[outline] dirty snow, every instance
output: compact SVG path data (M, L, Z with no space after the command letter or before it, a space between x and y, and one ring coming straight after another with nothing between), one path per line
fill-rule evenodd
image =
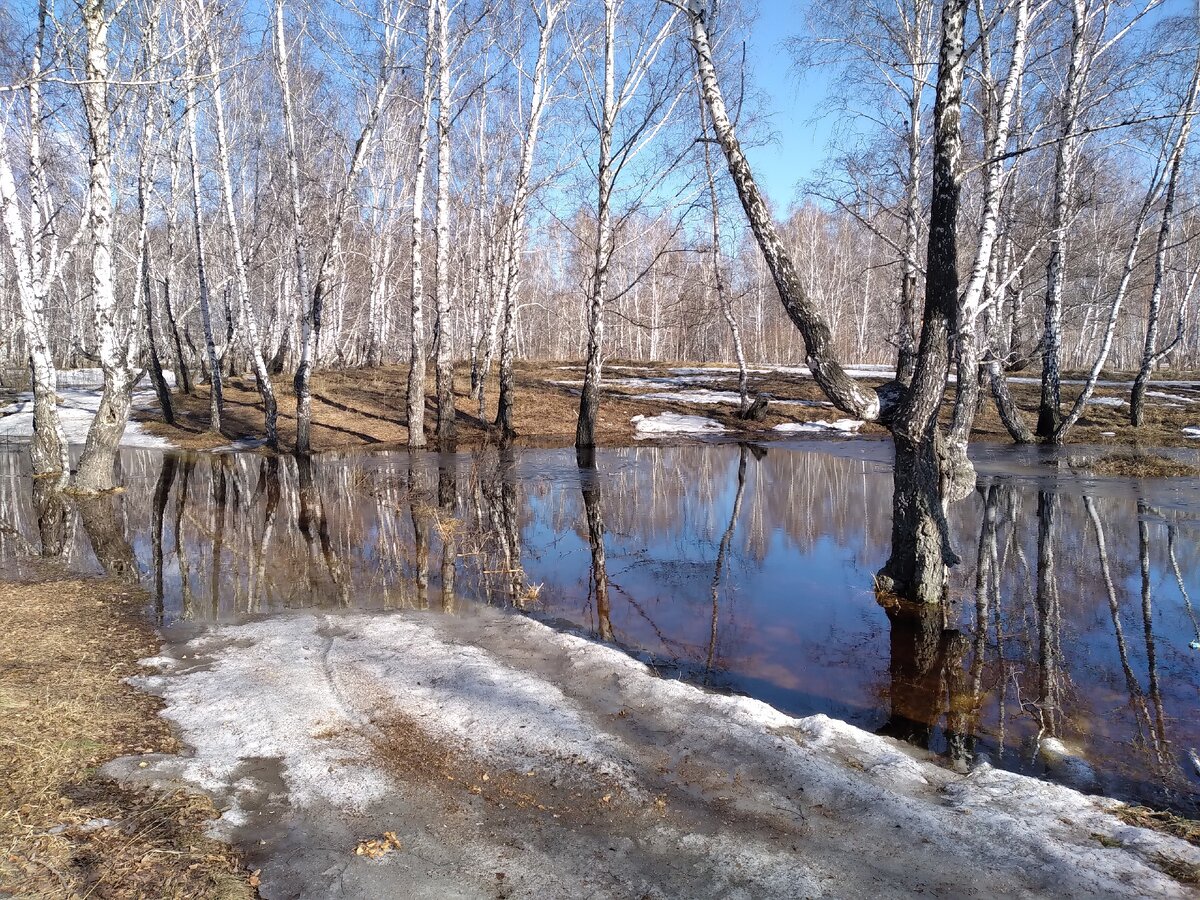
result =
M68 444L80 446L84 444L92 421L99 407L103 378L99 369L85 369L59 372L59 416ZM13 404L0 408L0 443L21 443L29 441L33 432L33 392L21 392ZM153 449L169 449L174 446L169 440L146 433L141 424L131 420L127 423L120 446ZM157 397L147 377L143 377L132 394L132 408L136 410L157 408ZM173 384L173 374L165 371L169 383Z
M1087 402L1092 405L1115 407L1119 407L1127 404L1124 399L1116 397L1099 397L1093 396Z
M635 425L635 437L639 438L667 434L718 434L726 431L725 426L714 420L705 417L668 412L664 412L653 416L639 415L632 417L630 421Z
M487 897L504 896L804 897L1019 896L1183 897L1191 894L1152 864L1157 853L1196 863L1200 850L1175 839L1128 826L1106 812L1115 803L983 765L963 777L916 757L899 744L820 715L797 720L751 698L719 695L660 677L624 653L518 616L483 608L470 615L405 614L301 615L216 628L148 663L158 671L138 682L164 698L164 712L194 751L186 757L129 757L109 765L106 772L131 783L201 786L226 810L216 830L239 843L262 873L264 896L421 896ZM456 779L437 770L440 751L426 749L405 768L385 770L373 748L392 721L464 756ZM354 845L385 830L396 830L404 849L379 862L353 856ZM504 792L488 785L489 774L517 787Z
M774 431L782 433L823 433L838 432L850 434L855 433L866 423L859 420L844 418L830 422L824 421L814 421L798 423L782 423L774 426Z

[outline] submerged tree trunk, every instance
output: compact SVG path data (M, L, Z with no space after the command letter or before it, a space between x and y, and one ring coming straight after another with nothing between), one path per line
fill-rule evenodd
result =
M594 451L589 448L578 452L580 482L585 511L591 557L591 581L595 602L599 637L605 641L614 641L615 637L611 621L611 610L604 538L605 534L598 472L595 465Z
M945 0L942 13L942 32L934 117L934 161L924 316L916 370L912 385L891 427L896 447L891 555L880 574L881 587L925 604L940 602L945 592L947 566L958 561L952 549L943 504L949 493L943 443L937 421L946 386L949 364L949 344L955 327L958 305L957 239L956 234L960 187L961 125L966 0Z
M813 376L836 407L864 419L891 423L896 449L892 555L880 576L880 586L913 600L936 603L943 598L947 565L958 561L950 546L943 504L949 493L937 413L944 395L949 365L949 343L956 321L958 291L956 230L960 179L958 171L961 151L960 111L962 98L965 0L948 0L943 9L935 125L934 177L923 330L913 383L896 410L896 391L870 393L844 372L836 357L829 328L807 296L794 265L779 237L727 115L713 64L702 12L689 11L692 44L696 54L701 85L714 127L750 225L773 276L786 311L803 335Z

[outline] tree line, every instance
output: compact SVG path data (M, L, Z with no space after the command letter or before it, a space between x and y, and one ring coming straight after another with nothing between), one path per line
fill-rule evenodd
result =
M585 358L576 444L589 463L606 357L803 362L841 410L889 426L897 443L894 555L880 582L914 599L937 600L953 556L943 506L962 489L970 425L986 393L1017 441L1065 442L1106 367L1136 371L1130 419L1140 425L1147 386L1157 367L1194 365L1200 346L1194 164L1187 151L1200 82L1196 15L1155 0L913 0L822 4L790 48L796 64L836 70L833 104L848 127L794 210L772 210L744 152L764 131L745 65L746 10L689 0L274 0L270 6L193 0L38 0L6 6L0 124L0 200L5 248L0 279L5 364L29 369L35 400L34 471L65 474L70 468L54 402L58 366L99 365L105 392L73 482L83 492L113 487L113 462L137 375L148 371L169 421L173 391L207 384L211 427L221 429L224 378L250 372L261 396L264 436L278 449L276 375L291 374L299 455L308 453L313 369L403 362L410 445L454 446L456 366L466 365L473 402L501 440L511 439L517 359ZM1008 391L1008 372L1042 369L1037 420L1027 421ZM847 362L894 362L897 378L879 390L857 380ZM1085 371L1084 390L1064 404L1063 370ZM950 428L937 421L951 372L956 375ZM495 379L499 402L487 409L484 386Z

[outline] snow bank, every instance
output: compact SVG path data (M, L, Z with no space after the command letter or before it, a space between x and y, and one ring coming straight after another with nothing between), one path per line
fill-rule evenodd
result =
M402 614L305 614L215 628L150 664L159 671L136 682L160 695L193 755L119 760L106 771L127 780L193 783L214 794L226 812L218 825L228 834L263 804L264 785L250 775L271 760L280 776L272 802L288 809L286 840L264 864L265 877L306 865L312 853L336 853L337 865L314 864L306 895L415 896L376 880L370 891L341 890L362 870L386 878L388 869L353 857L353 843L330 850L306 825L339 820L362 835L382 822L400 830L402 842L440 841L414 861L419 876L431 875L434 855L459 871L506 872L541 888L541 896L900 897L919 892L942 896L1043 896L1174 897L1190 893L1152 864L1157 853L1200 863L1200 851L1181 841L1126 825L1108 813L1114 803L983 765L965 777L913 757L901 745L821 715L798 720L752 698L715 695L678 681L662 679L625 653L517 616L482 608L470 615ZM466 778L478 782L505 772L534 777L556 795L529 818L513 819L503 803L468 806L459 820L453 812L472 797L443 806L431 794L445 779L423 772L424 755L394 776L384 771L371 748L381 725L397 720L468 756ZM444 818L404 833L414 808L388 808L401 795L418 798L422 816ZM590 878L609 877L613 890L598 890ZM554 822L575 807L583 819ZM486 896L479 885L456 896ZM602 817L611 802L620 814ZM468 865L453 853L473 853Z
M723 433L727 430L720 422L704 417L667 412L652 416L638 415L629 420L635 425L635 437L640 438L668 434L716 434Z
M60 373L59 400L58 411L68 444L81 446L86 442L87 432L99 407L103 379L98 370L73 370ZM0 409L0 443L21 443L29 441L33 432L33 392L18 393L16 402ZM130 421L126 426L120 446L153 449L169 449L174 446L169 440L146 433L139 422ZM132 407L140 410L157 408L157 397L153 389L148 387L148 380L144 377L132 394ZM82 384L86 387L68 387L69 384ZM173 376L169 375L168 382L173 384Z
M831 432L838 432L848 434L857 433L865 423L859 420L844 418L832 422L822 421L815 421L799 423L782 423L774 426L774 431L782 433L820 433L827 434Z

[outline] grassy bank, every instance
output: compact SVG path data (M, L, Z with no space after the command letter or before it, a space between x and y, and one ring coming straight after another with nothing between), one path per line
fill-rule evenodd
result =
M158 713L158 702L122 681L137 670L137 659L157 653L158 638L140 615L147 597L138 588L108 580L69 578L49 570L39 583L0 583L0 772L0 892L23 897L100 897L243 898L255 895L236 855L226 846L204 836L204 827L217 813L206 799L183 793L162 794L126 790L96 775L99 765L119 755L157 751L178 753L179 745Z

